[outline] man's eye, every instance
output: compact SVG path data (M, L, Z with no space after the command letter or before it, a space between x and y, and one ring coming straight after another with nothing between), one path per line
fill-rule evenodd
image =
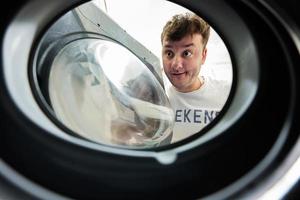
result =
M189 51L184 51L183 53L184 57L188 57L192 55L193 54Z
M169 51L168 51L165 53L167 57L173 57L173 52Z

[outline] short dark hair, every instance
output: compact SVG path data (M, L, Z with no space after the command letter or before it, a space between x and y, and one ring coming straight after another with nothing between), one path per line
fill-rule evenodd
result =
M210 33L210 25L200 17L194 14L190 13L186 13L184 14L178 14L173 16L165 25L161 34L161 42L162 44L164 39L174 41L178 41L187 35L192 35L196 33L198 33L202 35L202 40L204 47L207 44Z

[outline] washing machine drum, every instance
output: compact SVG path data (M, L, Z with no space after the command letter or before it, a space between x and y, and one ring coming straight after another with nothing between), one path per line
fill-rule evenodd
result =
M148 148L161 146L165 144L169 144L172 136L173 119L174 115L163 87L161 71L158 58L126 32L103 11L91 2L80 6L66 13L53 23L43 35L35 50L31 71L33 82L32 86L36 92L36 96L41 107L47 115L51 117L56 124L70 134L100 144L131 148Z
M55 57L50 70L48 82L50 103L57 118L70 129L74 132L90 140L101 143L115 145L124 145L130 147L153 147L161 145L166 139L171 138L173 122L173 113L171 109L166 95L162 86L153 74L142 61L131 52L123 46L113 41L97 39L81 39L72 42L63 47Z
M251 0L233 1L205 0L173 0L197 13L201 14L212 24L228 45L233 65L233 86L226 104L215 120L209 124L203 136L196 134L182 141L166 146L172 134L172 112L163 90L156 59L131 39L101 12L93 10L90 5L80 6L80 10L69 12L64 23L57 23L55 28L47 32L55 20L85 1L53 0L49 1L30 0L26 1L8 1L6 6L0 8L4 14L1 19L0 119L0 198L5 199L197 199L295 199L299 198L300 157L299 124L300 113L299 104L300 85L299 56L300 26L299 1ZM90 15L100 15L98 22ZM75 17L80 23L69 20Z

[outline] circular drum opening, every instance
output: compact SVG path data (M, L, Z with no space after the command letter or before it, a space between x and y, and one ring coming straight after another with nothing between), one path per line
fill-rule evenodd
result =
M200 137L217 122L210 123L218 116L227 100L232 82L232 66L228 51L220 36L212 29L207 47L208 53L206 64L201 66L198 77L203 83L199 97L192 94L178 93L167 78L166 74L163 70L162 55L164 45L160 44L160 33L167 22L172 16L179 14L192 13L192 11L169 2L152 2L152 9L150 10L140 2L135 2L141 10L137 13L141 17L134 22L130 11L122 11L117 9L121 6L117 2L94 1L76 8L59 18L45 33L36 51L31 75L36 97L44 111L58 125L71 135L82 137L98 143L109 144L131 148L145 148L161 146L180 141L193 135ZM152 12L159 8L167 13L160 18L154 18L147 22L148 14L143 12ZM129 21L136 24L147 23L143 25L149 29L137 29L126 25ZM151 28L158 23L156 30L158 34L152 35ZM218 130L207 136L214 137L222 131ZM193 46L184 51L197 50ZM175 11L167 12L168 8ZM188 70L188 77L192 73ZM178 99L172 97L176 94ZM152 49L153 53L148 49Z

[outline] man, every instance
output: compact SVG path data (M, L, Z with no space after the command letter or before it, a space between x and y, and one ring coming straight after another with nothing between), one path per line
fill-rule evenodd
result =
M172 142L178 141L198 132L215 118L221 110L227 99L230 89L229 85L221 81L215 80L211 78L200 75L201 67L204 63L206 59L207 53L206 45L208 41L210 33L210 26L200 17L190 13L173 16L171 20L167 22L163 29L161 36L162 48L162 61L165 74L170 82L170 86L166 86L166 91L175 114L175 122Z

